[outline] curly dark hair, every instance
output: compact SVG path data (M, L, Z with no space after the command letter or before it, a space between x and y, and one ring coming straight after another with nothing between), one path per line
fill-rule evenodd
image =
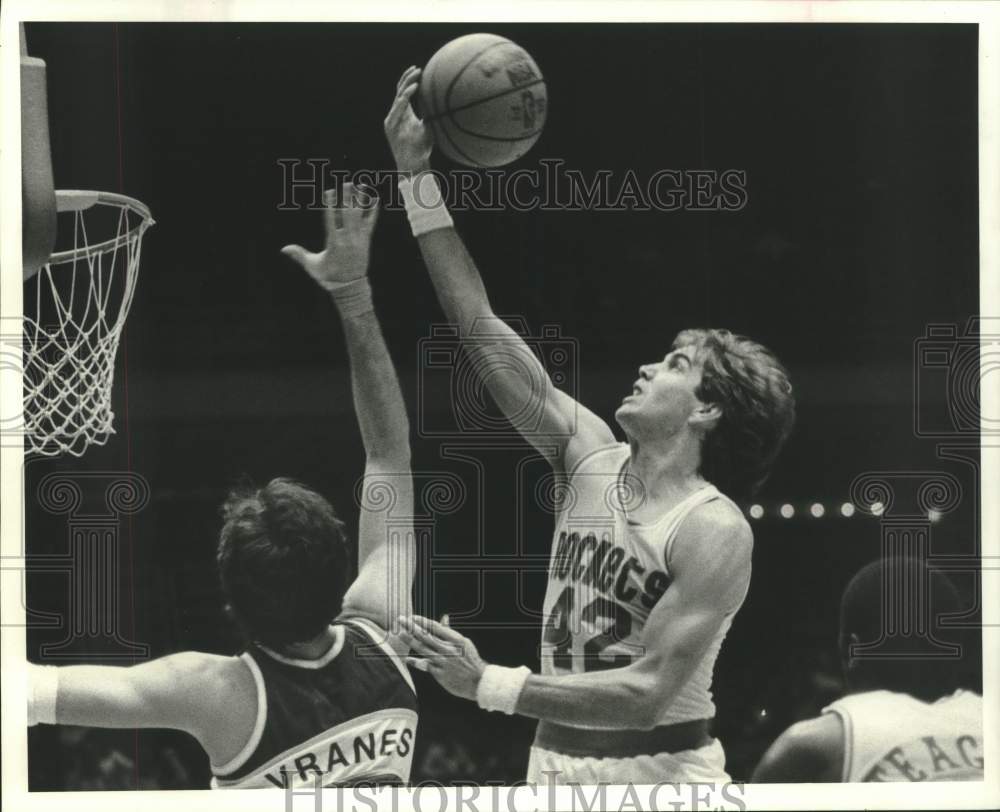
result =
M795 419L795 402L788 372L771 351L755 341L723 329L690 329L680 332L673 343L673 349L695 344L702 367L702 379L694 394L703 402L718 404L723 412L718 423L706 436L702 446L701 475L733 499L751 498L767 479L777 456L792 430Z
M251 639L272 647L308 640L319 635L339 612L348 583L349 558L343 524L328 501L311 489L290 479L275 478L262 488L242 487L231 492L221 508L224 522L220 535L217 557L223 589L236 620Z

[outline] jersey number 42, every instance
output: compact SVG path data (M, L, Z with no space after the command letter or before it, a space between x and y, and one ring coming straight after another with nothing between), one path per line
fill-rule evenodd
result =
M598 597L586 605L580 613L580 625L587 624L597 626L602 618L611 621L602 631L586 640L583 646L583 671L591 671L624 667L633 661L632 655L625 653L616 653L609 656L602 656L606 648L614 644L626 641L632 629L632 615L625 607L605 597ZM555 668L567 671L573 671L573 634L570 629L570 621L574 612L575 588L571 585L564 588L545 623L542 642L552 646L552 661Z

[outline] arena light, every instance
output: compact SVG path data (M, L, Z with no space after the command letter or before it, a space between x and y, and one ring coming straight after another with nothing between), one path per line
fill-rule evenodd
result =
M749 515L754 519L759 519L763 517L764 513L764 508L759 504L752 504L749 509Z
M822 518L825 514L825 510L824 506L820 503L813 503L810 508L810 512L813 517L818 518Z
M933 509L928 510L928 518L930 522L937 522L941 519L942 515L940 511Z
M883 515L884 511L884 507L883 503L879 501L874 501L870 506L870 510L873 516L879 516Z
M846 502L842 504L840 509L841 515L848 518L854 515L855 511L855 508L853 504L849 502Z
M790 503L786 503L781 505L780 510L780 515L784 518L788 519L793 517L795 513L794 507Z

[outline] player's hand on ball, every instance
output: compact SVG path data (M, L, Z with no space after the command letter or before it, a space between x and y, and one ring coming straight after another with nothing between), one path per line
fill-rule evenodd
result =
M296 262L319 284L328 290L365 276L368 270L371 239L378 215L378 200L371 191L354 187L350 182L344 182L339 199L335 189L324 192L326 243L324 249L318 253L311 252L298 245L288 245L281 249L282 253Z
M407 173L424 171L429 168L430 155L433 147L433 137L429 127L417 117L412 107L411 101L419 86L421 70L412 65L402 75L397 85L396 96L384 122L385 132L399 171Z
M467 699L475 700L478 685L486 664L479 655L474 642L444 624L418 615L411 617L399 616L399 622L402 628L401 637L410 647L413 655L407 658L407 663L421 670L427 671L451 694Z

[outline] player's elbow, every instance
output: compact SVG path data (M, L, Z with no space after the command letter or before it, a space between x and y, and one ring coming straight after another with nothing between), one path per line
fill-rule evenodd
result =
M785 783L836 780L832 775L832 756L829 736L825 736L822 726L829 720L821 718L801 721L792 725L768 748L754 772L752 778L753 783Z
M458 311L460 318L460 324L463 329L463 334L467 336L471 333L482 333L485 326L496 322L502 322L494 313L485 290L477 290L468 293L459 303Z
M626 692L625 711L629 721L629 727L644 730L652 729L657 726L676 696L676 690L680 683L674 676L679 676L679 672L669 667L668 662L677 665L673 658L654 653L648 653L629 668L628 678L622 682Z
M485 290L480 286L470 286L459 291L447 292L443 294L439 291L439 300L448 319L458 325L461 337L467 338L474 333L482 333L481 327L485 324L497 319L493 311Z
M623 694L620 711L628 728L640 730L648 730L656 726L667 703L661 687L652 675L639 674L622 682Z
M407 438L404 442L387 444L385 448L370 450L366 458L365 473L365 478L377 478L381 476L390 476L409 473L411 469L411 452Z

